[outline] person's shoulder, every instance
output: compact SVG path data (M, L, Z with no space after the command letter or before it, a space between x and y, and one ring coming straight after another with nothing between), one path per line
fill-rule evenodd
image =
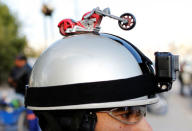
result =
M32 71L32 67L27 63L25 66L25 69L30 71L31 69Z
M11 68L11 72L14 72L18 70L18 67L15 66Z

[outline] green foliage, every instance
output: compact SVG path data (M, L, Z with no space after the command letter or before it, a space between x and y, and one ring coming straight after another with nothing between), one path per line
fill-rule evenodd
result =
M19 33L19 23L16 18L9 10L7 6L1 3L0 4L0 84L3 80L7 80L7 77L10 70L13 65L15 56L19 53L23 52L24 48L26 45L26 39L24 36L20 36Z

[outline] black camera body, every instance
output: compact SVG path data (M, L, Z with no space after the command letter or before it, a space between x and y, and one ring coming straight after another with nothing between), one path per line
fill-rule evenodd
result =
M172 84L172 82L176 80L176 72L179 71L179 56L177 55L173 55L169 52L155 52L155 63L156 77L159 84L160 82L160 85L168 85L169 83Z

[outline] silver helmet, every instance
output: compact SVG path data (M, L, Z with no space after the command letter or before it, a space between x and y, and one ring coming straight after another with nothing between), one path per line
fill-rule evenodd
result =
M27 108L34 110L78 109L86 109L107 108L144 105L155 103L159 100L155 95L155 82L153 69L150 64L146 65L147 61L149 61L139 50L126 40L116 36L108 34L100 34L88 33L86 34L82 34L69 36L57 41L44 52L37 60L33 68L30 79L29 86L27 90L25 103Z

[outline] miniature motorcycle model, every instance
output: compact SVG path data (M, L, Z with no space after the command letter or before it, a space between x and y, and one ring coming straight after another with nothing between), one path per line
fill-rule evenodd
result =
M77 21L77 22L71 19L65 19L61 21L58 25L59 29L60 29L60 33L65 36L69 35L70 34L78 33L83 32L94 32L92 31L98 32L100 28L101 27L99 27L102 20L102 18L106 16L116 20L118 20L119 27L124 30L129 30L133 29L136 23L136 19L135 18L132 14L128 13L125 13L120 16L121 17L114 16L116 15L111 15L110 10L109 8L105 8L103 11L98 8L100 7L98 7L94 9L90 12L86 12L88 13L84 14L81 20L82 21Z

